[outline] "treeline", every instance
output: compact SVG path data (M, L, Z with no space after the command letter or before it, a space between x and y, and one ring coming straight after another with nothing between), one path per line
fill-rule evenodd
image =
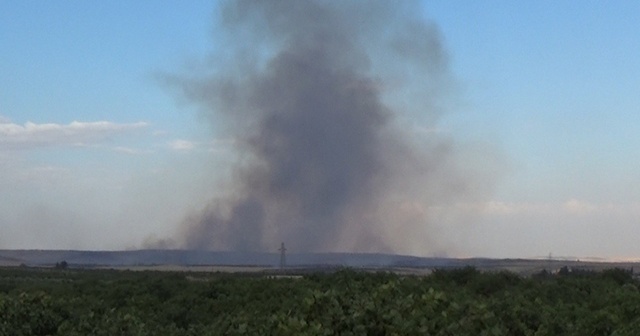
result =
M299 335L637 335L640 328L640 295L637 282L629 271L617 269L600 272L563 272L552 274L544 272L532 277L524 278L508 272L480 272L472 267L453 270L439 270L426 277L402 276L390 273L371 273L343 270L329 274L313 274L298 278L271 278L264 276L239 276L228 274L106 271L63 269L0 269L0 335Z

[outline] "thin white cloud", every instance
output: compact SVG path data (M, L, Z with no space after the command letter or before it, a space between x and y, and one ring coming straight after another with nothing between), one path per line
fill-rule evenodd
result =
M177 140L170 141L168 144L169 148L173 150L180 151L189 151L194 150L197 144L194 142L187 140L179 139L175 139Z
M108 138L114 135L132 131L144 128L148 126L146 122L128 123L120 124L107 121L89 122L82 122L74 121L68 124L61 124L51 123L37 124L32 122L28 122L23 125L12 123L0 123L0 148L33 148L45 146L70 145L77 145L81 146L90 143L94 143Z
M571 214L578 215L582 214L586 214L598 211L602 211L607 209L607 205L600 205L600 206L583 201L575 199L571 199L562 204L565 211Z
M517 202L489 201L475 204L474 209L483 214L488 215L522 215L527 214L529 215L534 214L543 215L553 213L555 206L551 204L543 203Z
M127 147L119 146L117 146L115 147L110 148L115 152L131 155L138 155L142 154L149 153L149 151L143 151L138 149Z
M10 119L2 115L0 115L0 124L4 124L12 122L10 120Z
M236 142L236 140L232 138L222 138L220 139L216 139L208 143L207 148L208 146L208 151L211 153L220 153L226 151L233 146Z
M176 151L184 152L199 151L206 151L215 154L227 151L231 147L235 144L235 140L230 138L219 138L221 139L216 139L206 142L201 142L183 139L175 139L171 141L166 142L166 147L171 150Z
M165 130L156 130L152 132L152 135L158 137L163 137L169 135L169 132Z
M70 146L77 147L107 151L130 155L134 155L151 154L155 151L148 149L144 149L122 146L112 146L99 143L72 143L74 144L69 144Z
M498 217L505 216L525 216L529 217L542 216L557 216L616 215L640 216L640 203L593 203L572 198L560 203L540 203L518 202L486 201L467 203L457 203L453 204L427 207L427 212L431 214L437 214L443 212L452 212L464 214Z

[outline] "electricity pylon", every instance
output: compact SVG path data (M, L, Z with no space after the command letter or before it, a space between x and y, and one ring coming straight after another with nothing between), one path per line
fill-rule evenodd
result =
M286 265L286 249L284 243L284 242L281 243L281 247L277 250L280 251L280 268L281 270L285 269Z

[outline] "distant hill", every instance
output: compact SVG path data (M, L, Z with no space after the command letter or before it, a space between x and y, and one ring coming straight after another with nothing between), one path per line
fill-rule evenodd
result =
M30 266L50 266L65 260L70 266L126 266L159 265L202 266L204 265L277 267L281 261L279 253L235 252L187 250L143 250L121 251L90 251L68 250L0 250L0 262L5 259L13 264L24 264ZM343 253L302 253L300 254L287 254L286 258L288 267L325 266L375 267L440 267L450 265L455 260L442 258L427 258L387 254Z
M17 259L9 257L0 256L0 266L18 266L23 262L19 259Z
M65 260L70 267L101 267L124 268L142 266L176 266L180 267L205 266L238 266L242 268L259 269L279 268L280 253L238 252L187 250L167 250L151 249L149 250L114 251L48 250L0 250L0 266L15 266L22 265L38 267L50 267ZM340 267L348 267L402 271L402 269L415 269L454 268L469 266L488 271L497 270L507 270L526 275L535 273L545 269L553 272L565 266L574 269L597 270L611 268L640 269L640 262L604 262L557 259L499 259L477 258L464 259L448 258L435 258L373 253L307 253L291 254L287 253L286 262L288 268L310 269ZM148 269L143 267L136 269Z

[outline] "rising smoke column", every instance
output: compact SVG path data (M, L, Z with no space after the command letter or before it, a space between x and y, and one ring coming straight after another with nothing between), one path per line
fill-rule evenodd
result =
M449 167L450 145L445 141L422 142L419 147L400 121L409 120L425 128L433 127L442 111L438 98L446 91L447 61L436 29L421 18L419 4L411 2L296 1L231 1L222 5L219 11L220 19L214 30L216 48L205 69L167 78L191 101L199 105L215 130L234 138L239 159L235 164L233 182L223 197L217 198L199 213L191 214L184 225L184 243L186 248L224 250L271 250L282 241L295 251L394 251L396 242L388 237L390 232L407 235L422 234L424 230L407 229L406 225L417 227L428 225L422 210L411 212L415 204L437 197L449 197L465 188ZM455 180L458 186L451 191L450 182Z

